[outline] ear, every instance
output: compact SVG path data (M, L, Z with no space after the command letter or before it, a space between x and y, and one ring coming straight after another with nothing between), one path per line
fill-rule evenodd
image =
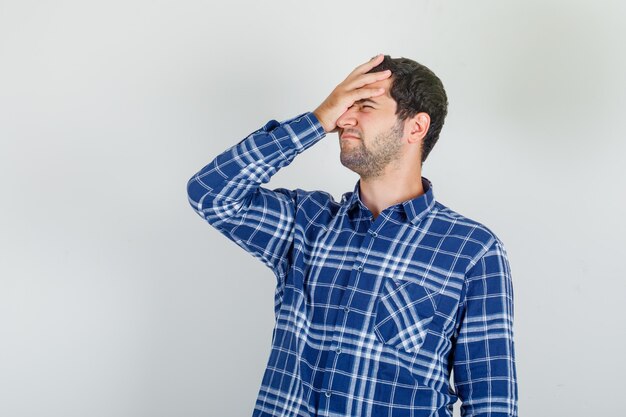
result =
M405 125L405 128L408 133L408 139L409 143L421 142L426 135L428 131L430 124L430 116L424 112L420 112L413 117L407 120L407 125Z

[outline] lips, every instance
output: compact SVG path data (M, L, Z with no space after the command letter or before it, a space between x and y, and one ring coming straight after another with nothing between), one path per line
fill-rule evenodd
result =
M343 134L342 136L341 134L341 139L344 140L349 139L358 140L360 139L356 136L348 134Z

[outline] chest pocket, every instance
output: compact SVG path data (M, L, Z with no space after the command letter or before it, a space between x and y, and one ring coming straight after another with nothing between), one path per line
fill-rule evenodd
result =
M379 299L376 306L374 329L375 334L381 342L406 351L412 353L420 349L436 310L436 301L438 294L432 293L421 285L408 280L392 278L385 278Z

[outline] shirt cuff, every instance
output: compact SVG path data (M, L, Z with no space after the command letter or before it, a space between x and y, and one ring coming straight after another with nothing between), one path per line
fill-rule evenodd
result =
M295 147L298 153L307 149L324 137L326 133L323 127L315 115L311 112L306 112L292 118L279 122L275 120L270 121L261 129L271 134L277 128L282 127L288 135L276 135L281 148L288 147ZM286 139L290 143L284 143Z

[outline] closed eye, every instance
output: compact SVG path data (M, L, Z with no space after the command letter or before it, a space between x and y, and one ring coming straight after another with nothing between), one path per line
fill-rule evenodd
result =
M367 108L374 109L377 108L373 106L377 105L377 103L370 99L365 99L355 102L362 108Z

